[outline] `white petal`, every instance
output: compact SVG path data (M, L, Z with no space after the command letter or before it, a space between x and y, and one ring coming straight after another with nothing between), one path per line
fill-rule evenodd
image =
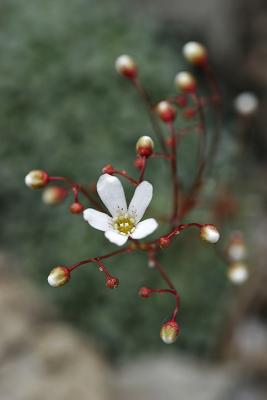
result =
M84 219L93 227L96 229L103 231L107 231L112 225L112 218L106 214L90 208L84 210L83 215Z
M102 201L109 211L113 217L119 212L127 212L127 206L125 197L124 190L121 183L118 178L115 177L108 174L104 174L100 176L100 177L97 183L97 191Z
M153 193L153 187L149 182L145 181L144 181L138 185L136 189L133 197L130 203L128 210L128 212L134 216L137 223L140 221L144 214L148 206L151 201Z
M122 235L118 233L113 230L109 230L105 232L105 237L111 242L119 246L121 246L126 243L127 239L128 241L128 236L126 235Z
M138 223L135 230L130 236L134 239L141 239L147 236L156 230L158 226L158 224L156 220L152 218L150 218Z

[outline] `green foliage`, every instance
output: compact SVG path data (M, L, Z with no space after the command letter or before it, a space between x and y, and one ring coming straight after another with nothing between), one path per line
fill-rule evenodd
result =
M173 77L181 65L177 52L167 43L159 46L157 42L157 28L146 22L127 19L121 8L108 1L76 0L66 2L62 0L30 0L26 1L1 1L0 48L0 128L1 140L0 155L2 162L0 173L2 191L1 202L1 236L4 246L16 252L21 262L21 269L35 278L50 299L60 306L63 316L96 337L98 344L113 356L135 354L140 351L158 350L164 348L159 339L159 326L170 313L173 299L165 296L142 300L137 295L139 287L145 284L152 287L163 286L156 272L147 267L144 255L121 256L107 262L107 266L120 279L121 285L116 291L105 289L103 277L94 265L85 266L74 273L71 282L64 288L57 290L46 287L46 277L50 269L57 264L70 265L84 258L108 252L114 247L103 238L103 233L90 229L80 216L73 216L66 212L67 204L56 208L48 208L41 203L39 192L29 192L24 185L24 176L30 169L43 168L53 174L67 175L82 183L87 184L97 179L103 166L108 163L135 173L132 164L135 142L140 135L151 134L151 128L143 106L128 82L117 76L114 70L114 60L122 53L129 53L138 63L143 81L155 100L159 100L172 91ZM225 289L223 270L212 248L194 239L194 231L178 237L164 261L182 296L181 324L182 334L176 346L192 351L204 353L212 350L221 321L220 312L221 297ZM155 196L151 209L161 211L167 207L170 195L167 189L169 174L159 161L152 160L148 178L155 185ZM186 166L180 170L186 182L190 182L194 169L193 137L189 137L180 155L181 163Z

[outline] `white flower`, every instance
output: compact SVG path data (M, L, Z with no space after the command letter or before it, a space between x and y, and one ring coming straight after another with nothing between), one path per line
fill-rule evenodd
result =
M119 179L108 174L102 174L97 183L97 191L102 201L110 213L112 217L102 212L89 208L84 211L83 215L85 220L94 228L105 232L105 237L111 242L121 246L126 243L128 237L135 239L141 239L152 233L159 226L155 219L150 218L140 222L152 198L153 188L149 182L144 181L137 186L134 194L128 208L126 201L123 187Z

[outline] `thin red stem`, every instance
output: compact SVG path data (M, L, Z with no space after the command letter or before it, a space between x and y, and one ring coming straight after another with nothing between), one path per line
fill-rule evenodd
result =
M148 114L155 134L162 148L162 150L166 152L167 150L162 131L157 119L155 116L153 109L153 105L149 97L149 96L141 82L138 78L136 78L132 80L133 84L140 96L146 108Z
M132 247L128 246L128 247L121 249L118 250L107 254L99 257L92 257L81 261L68 268L70 272L82 265L88 264L94 262L98 262L104 259L106 259L120 254L133 252L134 250Z
M177 222L179 212L178 208L179 204L178 205L179 189L179 181L177 171L177 141L176 132L172 121L167 124L168 126L171 137L171 144L172 142L171 151L172 151L171 156L171 171L172 175L173 193L173 210L171 220L172 226L176 225L178 221Z
M139 185L138 184L138 181L131 177L126 173L126 171L115 170L115 168L112 173L112 174L116 174L121 176L128 180L131 183L135 186Z
M147 157L143 156L142 159L143 159L142 168L140 174L139 183L140 183L144 180L144 176L147 164Z
M166 282L169 287L173 292L174 295L176 299L176 303L175 308L172 315L171 319L174 321L176 320L176 317L180 307L180 297L176 289L171 280L167 274L165 270L161 264L160 264L156 258L154 258L155 266L155 267L159 272L164 281Z

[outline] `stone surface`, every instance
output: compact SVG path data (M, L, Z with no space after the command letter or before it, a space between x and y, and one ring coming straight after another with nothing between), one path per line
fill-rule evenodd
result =
M61 322L49 311L49 303L41 300L40 293L18 273L11 273L7 268L7 262L0 259L0 319L1 323L0 344L0 400L74 400L108 400L110 396L108 381L109 369L101 357L90 343L89 339L83 337L67 325Z

